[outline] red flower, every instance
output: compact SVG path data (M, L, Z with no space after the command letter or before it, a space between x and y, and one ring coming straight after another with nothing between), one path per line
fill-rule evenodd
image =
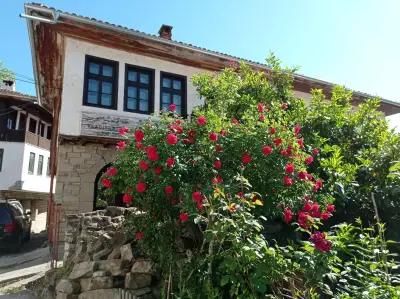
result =
M119 141L118 143L117 141L116 148L119 150L124 150L126 146L126 142L124 141Z
M197 201L196 206L198 210L202 210L204 207L202 202L198 202Z
M259 121L264 122L265 120L265 116L262 114L260 114L259 117Z
M123 203L128 204L130 204L132 202L133 198L133 196L127 193L126 192L123 196L122 201L123 199Z
M211 132L209 135L209 137L210 141L215 142L218 140L218 134L214 132Z
M289 174L293 173L295 169L295 168L294 164L290 163L286 164L285 168L285 172Z
M282 103L281 105L281 109L286 110L288 107L288 103Z
M139 231L135 233L135 240L137 240L137 241L142 239L144 237L144 233L140 231Z
M162 171L162 167L160 166L158 166L153 169L153 170L156 175L160 175Z
M314 160L315 159L311 156L308 156L305 160L305 164L310 165Z
M223 180L221 176L216 176L218 177L214 177L212 180L212 184L219 184L223 182Z
M319 153L319 149L318 148L314 148L312 151L313 155L318 155Z
M239 125L240 123L236 118L232 118L231 121L231 123L235 125Z
M175 145L178 141L178 137L174 134L171 133L167 135L166 140L169 145Z
M135 145L136 149L142 149L143 148L143 144L140 142L136 142Z
M242 160L243 164L248 164L252 161L252 157L247 153L245 153L244 155L243 153Z
M215 151L218 152L222 152L223 150L222 146L220 144L216 144L215 147Z
M197 124L201 126L204 126L206 123L206 117L204 116L199 116L197 119Z
M306 180L307 178L307 172L303 171L298 172L298 175L297 175L300 180Z
M302 210L305 212L310 212L312 208L312 205L310 201L307 201L304 205Z
M129 128L125 127L122 127L118 129L119 135L123 136L127 133L129 132Z
M146 152L148 159L152 161L156 161L159 160L159 156L157 152L157 147L155 146L150 146L146 148Z
M106 172L107 175L111 177L117 175L118 171L117 168L113 167L109 167Z
M321 216L320 207L318 203L316 202L315 202L311 205L310 214L312 217L319 218Z
M167 167L171 168L173 167L175 163L175 159L172 157L168 157L166 161Z
M149 166L144 160L140 160L139 163L139 168L144 171L147 171L149 167Z
M300 133L301 129L301 125L300 124L296 124L294 128L294 134L297 135Z
M196 191L192 193L192 197L193 201L198 202L196 203L202 202L203 198L203 196L201 192L197 191Z
M136 191L139 193L141 193L145 192L147 188L147 184L143 182L138 182L140 183L137 183L136 187Z
M188 221L189 217L187 213L181 213L179 216L180 221L183 223L187 221Z
M290 155L287 149L282 149L280 152L281 155L287 157L291 156Z
M321 179L320 179L318 180L314 183L313 189L315 193L316 192L323 187L323 183Z
M300 212L299 212L297 221L298 221L300 227L304 228L305 229L309 228L313 221L313 218L307 213L302 211Z
M335 210L335 206L332 204L328 204L326 208L326 209L329 213L333 213Z
M178 134L179 134L183 133L183 129L181 125L177 123L174 123L169 126L170 129Z
M327 240L325 234L321 232L318 231L316 232L310 236L310 241L315 244L314 245L317 250L323 252L329 252L331 249L332 244L331 241Z
M222 167L222 162L220 160L216 160L213 165L215 169L221 169Z
M326 212L322 212L320 216L320 217L322 220L326 220L328 219L333 215L331 214L330 213L325 211Z
M107 188L111 188L112 186L112 184L110 180L106 178L103 178L101 182L103 186L103 187Z
M173 193L174 190L172 186L169 185L165 187L164 190L166 194L170 194Z
M272 135L276 133L276 129L273 127L272 126L269 130L269 133Z
M290 186L294 183L293 182L292 178L288 177L289 176L284 176L283 181L284 185L286 186Z
M257 107L259 112L262 113L260 112L264 112L265 106L263 103L258 103Z
M273 142L277 147L281 145L282 141L282 139L280 138L275 138L273 141Z
M176 109L176 105L173 103L171 103L168 108L170 110L168 111L174 112Z
M304 139L302 138L297 140L297 144L298 144L300 148L304 148Z
M264 147L263 145L262 151L263 155L267 155L271 154L273 150L271 146L265 145Z
M139 129L140 130L136 130L134 133L134 137L137 143L138 142L142 142L144 138L144 133L143 131Z
M291 222L293 217L293 213L290 208L285 208L283 213L283 217L286 224L287 222L287 224Z
M220 135L225 137L226 135L227 137L227 131L223 129L221 129L220 134Z

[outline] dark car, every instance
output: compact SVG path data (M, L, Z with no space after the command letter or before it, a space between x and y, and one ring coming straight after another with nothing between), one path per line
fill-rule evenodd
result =
M19 250L25 241L27 241L30 239L31 231L31 221L30 214L24 212L21 204L17 201L0 201L0 248L5 248L15 250Z

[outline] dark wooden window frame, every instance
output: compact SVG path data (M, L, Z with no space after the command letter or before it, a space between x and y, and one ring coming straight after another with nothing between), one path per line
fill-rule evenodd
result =
M30 152L29 157L28 169L28 173L29 175L33 175L34 173L35 164L36 160L36 154L32 152ZM31 163L31 157L33 157L33 163Z
M124 111L129 112L144 114L150 114L154 112L154 103L155 75L155 71L156 70L140 66L125 64L125 75L124 98ZM149 105L148 112L141 111L138 109L139 103L139 96L138 98L140 88L144 88L149 89ZM128 70L133 70L138 72L147 73L149 76L149 80L150 80L149 84L144 84L139 82L139 76L137 82L133 82L128 80ZM137 109L128 109L127 105L128 103L128 87L131 86L137 88L137 99L138 103L137 105Z
M0 173L2 170L3 161L4 155L4 149L2 148L0 148Z
M118 61L111 60L97 57L89 55L86 55L85 58L84 76L83 99L83 105L105 109L117 110L118 104L118 71L119 65ZM87 99L89 79L92 79L90 78L98 80L101 82L108 82L112 83L112 95L111 99L112 103L110 106L101 105L101 84L99 84L98 100L98 104L89 103ZM100 75L97 75L89 73L89 66L90 62L92 62L100 64L99 74L103 73L102 72L102 65L107 65L113 67L113 74L111 78Z
M160 104L159 102L160 112L162 109L162 95L163 91L168 93L173 94L181 95L181 116L186 118L187 116L187 77L185 76L167 72L161 71L160 72ZM163 78L165 77L169 78L173 80L177 80L181 81L181 90L180 92L172 88L173 87L169 88L163 87ZM172 102L172 97L171 100Z

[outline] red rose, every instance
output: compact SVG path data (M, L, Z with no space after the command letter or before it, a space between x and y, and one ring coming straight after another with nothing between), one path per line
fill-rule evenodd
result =
M225 137L226 135L227 137L227 131L223 129L221 129L220 134L220 135Z
M285 172L289 174L293 173L295 169L295 168L294 164L290 163L286 164L285 168Z
M322 212L320 216L320 217L322 220L326 220L328 219L332 216L329 212L325 211L326 212Z
M180 221L183 223L187 221L188 221L189 217L187 213L181 213L179 216Z
M321 179L320 179L318 180L314 183L313 189L315 193L316 192L323 187L323 183Z
M196 206L198 210L202 210L204 207L202 202L198 202L197 201Z
M306 180L307 178L307 173L303 171L299 171L297 175L300 180Z
M159 160L159 156L157 152L157 147L155 146L150 146L146 148L146 152L148 159L152 161L156 161Z
M215 151L218 152L222 152L223 150L222 146L218 144L216 145L215 146Z
M109 167L106 172L107 175L111 177L117 175L118 171L117 168L113 167Z
M286 224L287 222L287 224L291 222L293 217L293 213L290 208L285 208L283 214L284 220Z
M197 124L201 126L204 126L206 123L206 117L204 116L199 116L197 119Z
M174 190L172 186L169 185L165 187L164 190L166 194L170 194L173 193Z
M126 142L124 141L119 141L118 143L117 141L116 148L119 150L124 150L126 146Z
M276 133L276 129L273 127L272 126L269 130L269 133L272 135Z
M212 180L212 184L217 185L215 184L219 184L223 182L223 180L221 176L216 176L218 177L214 177Z
M312 203L311 205L310 201L307 201L304 205L302 210L305 212L310 212L312 208Z
M284 176L283 181L284 185L286 186L290 186L294 183L293 182L292 178L288 177L289 176Z
M147 188L147 184L143 182L138 182L140 183L137 183L136 187L136 191L139 193L141 193L145 192Z
M111 188L112 186L112 184L110 180L106 178L103 178L101 182L103 186L103 187L107 188Z
M299 212L297 221L299 224L299 226L305 229L308 229L313 222L313 218L307 213L302 211L300 212Z
M125 127L122 127L118 129L119 135L123 136L127 133L129 132L129 128Z
M320 207L318 203L316 202L315 202L311 205L310 214L312 217L319 218L321 216Z
M304 148L304 139L302 138L297 140L297 144L298 144L300 148Z
M265 116L262 114L260 114L259 117L259 121L264 122L265 120Z
M201 192L197 191L196 191L192 193L192 197L193 201L198 202L202 202L203 198L203 196Z
M305 164L309 165L313 162L314 158L312 156L308 156L305 160Z
M245 153L244 155L243 153L242 160L243 164L248 164L252 161L252 157L247 153Z
M257 107L259 112L262 113L260 112L264 112L265 106L263 103L258 103Z
M317 231L310 236L310 241L315 244L314 245L317 250L323 252L327 252L331 250L331 247L332 243L328 240L326 238L325 234L318 231Z
M181 125L177 123L174 123L169 126L170 129L178 134L179 134L183 133L183 129Z
M134 133L134 137L137 143L138 142L142 142L144 138L144 132L141 130L136 130Z
M215 142L218 140L218 134L214 132L211 132L209 135L209 137L210 141Z
M178 141L178 137L174 134L171 133L167 135L166 140L169 145L175 145Z
M169 168L173 167L175 163L175 159L172 157L168 157L166 161L166 163Z
M222 162L220 160L216 160L213 165L215 169L221 169L222 167Z
M171 103L168 108L170 110L168 111L174 112L176 109L176 105L173 103Z
M280 152L281 155L287 157L291 156L290 155L287 149L282 149Z
M158 166L153 169L155 174L158 175L160 175L162 171L162 167L160 166Z
M240 123L236 118L232 118L231 121L232 124L235 125L239 125Z
M319 149L318 148L314 148L312 151L313 155L318 155L319 153Z
M143 144L140 142L136 142L135 145L136 149L142 149L143 148Z
M328 204L326 208L326 209L329 213L333 213L335 210L335 206L332 204Z
M269 155L271 154L273 150L271 146L265 145L264 147L263 145L262 151L263 155Z
M149 167L149 166L144 160L140 160L139 163L139 168L144 171L147 171Z
M139 231L135 233L135 238L137 241L142 239L144 237L144 233L140 231Z
M280 138L275 138L273 141L274 144L276 144L274 145L278 147L279 146L282 144L282 139Z
M301 125L300 124L296 124L294 128L294 132L296 136L297 135L300 133L301 129Z
M123 203L128 204L130 204L132 202L133 198L133 196L127 193L126 192L123 196L122 201L123 199Z

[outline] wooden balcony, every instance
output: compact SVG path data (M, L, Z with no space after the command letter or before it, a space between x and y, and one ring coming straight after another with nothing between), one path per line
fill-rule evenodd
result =
M0 129L0 141L17 142L22 142L30 144L48 150L50 150L50 140L42 137L28 131L18 130L11 130L6 128L4 129Z

